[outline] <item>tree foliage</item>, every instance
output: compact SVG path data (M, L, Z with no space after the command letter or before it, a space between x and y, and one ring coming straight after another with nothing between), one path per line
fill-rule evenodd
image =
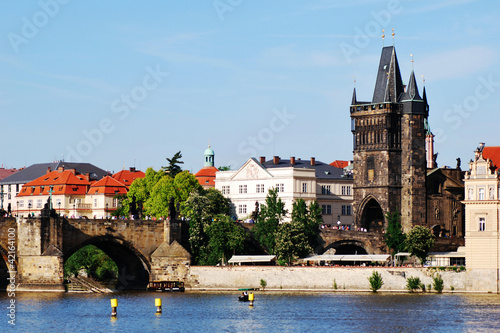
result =
M377 292L383 285L384 283L381 274L376 271L373 271L372 275L368 278L370 284L370 288L373 292Z
M412 228L406 237L406 248L408 252L420 259L421 263L424 264L428 253L433 246L435 241L435 237L431 230L423 226L417 225Z
M386 231L384 235L384 241L387 246L391 250L393 257L396 253L404 251L405 247L405 243L406 237L402 231L402 227L400 221L400 212L396 209L393 213L389 212L385 215L388 222Z
M230 201L226 198L217 189L208 189L210 190L192 192L182 206L182 214L189 220L189 240L194 263L205 265L212 265L218 263L221 259L224 260L232 253L242 253L245 236L243 229L233 223L229 217L230 211Z
M166 158L169 163L169 165L165 167L162 167L163 171L170 176L170 177L175 178L176 175L182 171L181 167L178 165L185 163L179 160L183 157L180 151L179 151L171 158Z
M266 197L265 204L260 205L260 214L253 230L254 235L261 245L265 247L269 253L275 253L274 251L276 240L276 233L280 224L288 212L284 209L285 205L278 196L277 189L269 189L268 195Z

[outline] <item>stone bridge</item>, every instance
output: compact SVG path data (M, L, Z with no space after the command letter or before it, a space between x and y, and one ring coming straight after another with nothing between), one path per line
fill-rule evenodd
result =
M317 249L320 254L334 248L337 254L380 254L389 253L388 250L383 241L383 234L375 232L363 232L347 230L325 229L321 229L320 238L321 236L321 249Z
M101 249L115 261L119 269L118 286L124 289L145 289L149 281L162 280L182 280L186 278L190 262L190 254L180 245L182 226L180 222L144 220L93 220L85 219L69 220L57 217L45 218L10 218L0 219L0 250L3 260L0 260L0 288L5 289L10 273L15 272L17 290L43 290L64 291L63 277L64 263L74 252L91 243Z

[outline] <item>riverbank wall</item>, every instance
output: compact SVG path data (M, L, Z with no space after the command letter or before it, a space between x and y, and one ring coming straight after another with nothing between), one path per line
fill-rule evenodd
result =
M488 283L482 284L479 276L472 276L466 271L441 270L428 268L398 267L292 267L266 266L227 266L223 267L191 266L187 282L188 290L236 290L240 288L261 288L261 280L265 281L267 290L308 291L342 290L349 291L370 291L369 278L373 272L378 272L381 276L384 283L380 291L406 291L407 279L411 277L418 277L428 291L429 285L433 285L433 278L434 274L440 274L444 282L444 291L467 292L490 292L497 293L495 286ZM470 279L475 279L477 283L470 284Z

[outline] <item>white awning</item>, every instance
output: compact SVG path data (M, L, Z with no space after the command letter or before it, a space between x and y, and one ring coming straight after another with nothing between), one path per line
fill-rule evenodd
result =
M272 261L276 259L276 255L233 255L229 261L228 262L229 264L242 263L267 263Z
M299 259L299 260L307 262L308 261L347 261L351 262L355 261L374 262L385 262L390 258L390 254L360 254L356 255L352 254L346 254L344 255L321 255L308 257Z

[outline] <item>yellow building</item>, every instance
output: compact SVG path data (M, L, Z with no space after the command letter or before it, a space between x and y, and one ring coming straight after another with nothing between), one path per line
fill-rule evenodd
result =
M475 152L475 157L469 164L469 169L464 176L465 190L465 200L464 200L466 216L465 244L466 258L466 265L469 276L468 281L468 289L473 290L496 292L500 292L500 200L499 185L500 147L486 147L482 142Z

